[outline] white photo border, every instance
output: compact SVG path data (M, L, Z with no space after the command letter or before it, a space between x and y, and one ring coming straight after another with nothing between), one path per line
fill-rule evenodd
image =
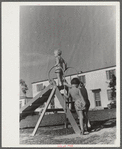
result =
M38 2L34 1L36 2L2 2L2 55L2 104L1 102L2 108L2 147L57 147L57 145L20 145L19 142L19 99L19 76L20 72L19 65L20 67L19 60L19 7L23 5L23 6L27 5L40 6L48 5L49 6L56 6L60 5L64 6L66 5L71 6L75 5L76 6L83 6L90 5L90 6L94 5L98 6L115 5L116 7L116 39L116 55L117 77L117 106L118 104L117 113L117 125L116 134L117 138L114 145L101 145L103 144L97 145L75 145L74 143L73 147L119 147L120 145L120 3L118 2Z

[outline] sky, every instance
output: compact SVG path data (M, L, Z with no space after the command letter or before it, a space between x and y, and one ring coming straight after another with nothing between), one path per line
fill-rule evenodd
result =
M62 51L62 56L67 63L68 67L74 67L78 72L82 71L83 72L99 69L116 65L116 6L20 6L20 67L20 79L24 79L29 89L27 92L27 96L32 96L32 87L31 83L48 79L48 73L51 67L54 66L55 62L54 54L53 53L55 49L60 48ZM77 73L73 70L69 70L67 74Z

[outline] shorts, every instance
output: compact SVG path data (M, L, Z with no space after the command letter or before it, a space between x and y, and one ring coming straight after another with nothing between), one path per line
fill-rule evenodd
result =
M78 112L79 111L85 110L85 105L82 101L81 99L77 99L75 102L75 108Z
M58 69L57 70L56 68L55 73L61 73L63 75L62 69L60 68Z

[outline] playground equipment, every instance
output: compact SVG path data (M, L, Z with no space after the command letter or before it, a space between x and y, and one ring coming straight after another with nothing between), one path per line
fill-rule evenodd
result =
M65 89L65 86L57 86L54 80L50 78L50 74L51 70L55 67L52 67L49 72L48 75L49 80L50 84L43 90L36 95L33 99L20 109L20 120L25 117L29 115L30 113L34 112L35 108L36 109L45 102L46 102L46 105L43 110L41 114L33 131L32 136L34 136L37 131L38 128L41 122L48 107L51 101L52 98L53 100L54 95L56 96L60 103L64 111L65 111L66 117L69 121L73 129L76 134L80 134L80 130L70 110L66 103L66 98L64 98L60 92L60 90Z

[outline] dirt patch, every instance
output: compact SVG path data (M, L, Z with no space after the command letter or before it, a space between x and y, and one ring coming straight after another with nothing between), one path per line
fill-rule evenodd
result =
M37 134L33 137L30 136L33 131L33 129L29 129L21 130L20 137L20 144L114 144L114 142L116 138L116 126L108 128L107 128L103 126L98 129L98 128L93 130L93 131L86 135L80 136L74 133L73 129L71 127L67 129L62 126L57 126L55 127L39 128Z

